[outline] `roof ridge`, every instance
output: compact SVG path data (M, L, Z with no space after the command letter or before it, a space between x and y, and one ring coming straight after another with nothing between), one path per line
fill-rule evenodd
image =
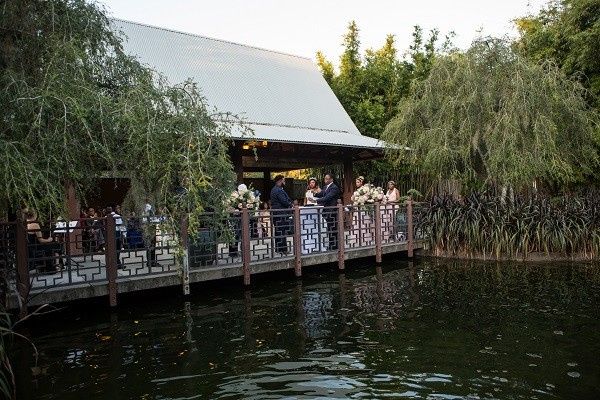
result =
M215 41L239 46L253 49L268 52L287 56L301 59L313 62L311 58L284 52L245 44L217 38L202 35L188 32L181 31L174 29L162 27L145 23L138 22L119 18L111 17L110 20L114 21L118 21L161 30L184 35Z
M347 133L345 134L357 135L346 130L335 129L327 128L320 128L307 126L279 123L260 122L252 121L243 121L243 124L255 125L264 126L269 126L289 128L298 129L304 129L320 131L328 132ZM360 134L361 137L365 135Z

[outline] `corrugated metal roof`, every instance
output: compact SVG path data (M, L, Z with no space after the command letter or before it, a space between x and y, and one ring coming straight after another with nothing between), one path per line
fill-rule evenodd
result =
M383 143L375 139L361 135L317 68L310 59L211 38L204 37L117 19L112 19L114 30L121 31L125 36L123 45L126 52L163 74L173 85L190 78L197 82L210 106L222 112L230 112L245 119L253 129L257 139L285 142L304 143L379 149L383 147Z

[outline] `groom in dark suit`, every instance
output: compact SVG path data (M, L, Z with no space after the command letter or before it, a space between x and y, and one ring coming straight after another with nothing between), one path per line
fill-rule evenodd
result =
M318 205L321 205L327 207L332 207L337 206L338 199L340 198L340 189L334 182L334 178L333 174L329 173L324 176L324 186L321 192L314 194ZM337 240L338 220L337 209L331 208L327 208L323 211L323 215L327 223L327 227L329 242L328 250L337 250L338 246Z

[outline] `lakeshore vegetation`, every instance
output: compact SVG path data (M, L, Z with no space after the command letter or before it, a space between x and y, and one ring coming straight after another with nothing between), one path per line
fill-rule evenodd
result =
M600 230L597 221L597 205L592 199L597 197L600 139L600 57L600 0L559 0L550 2L538 13L514 19L520 35L516 39L485 37L477 38L467 50L453 48L451 33L442 42L436 29L425 36L419 26L415 28L411 45L402 56L396 47L397 39L389 35L380 49L369 49L361 54L358 26L353 22L349 24L338 69L319 52L317 60L323 74L351 117L364 134L385 140L389 144L387 160L356 167L369 181L392 175L396 179L419 177L420 188L428 197L420 214L422 229L430 234L428 239L435 254L448 256L526 259L532 252L590 259L597 259ZM452 188L447 194L439 187Z

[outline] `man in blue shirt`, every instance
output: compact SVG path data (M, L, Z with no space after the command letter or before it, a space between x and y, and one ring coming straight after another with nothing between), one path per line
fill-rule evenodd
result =
M273 220L273 224L275 232L275 248L276 252L285 255L288 253L287 242L287 235L291 228L293 223L292 218L291 209L293 202L283 188L285 184L285 177L282 175L277 175L274 180L275 186L271 189L270 197Z

